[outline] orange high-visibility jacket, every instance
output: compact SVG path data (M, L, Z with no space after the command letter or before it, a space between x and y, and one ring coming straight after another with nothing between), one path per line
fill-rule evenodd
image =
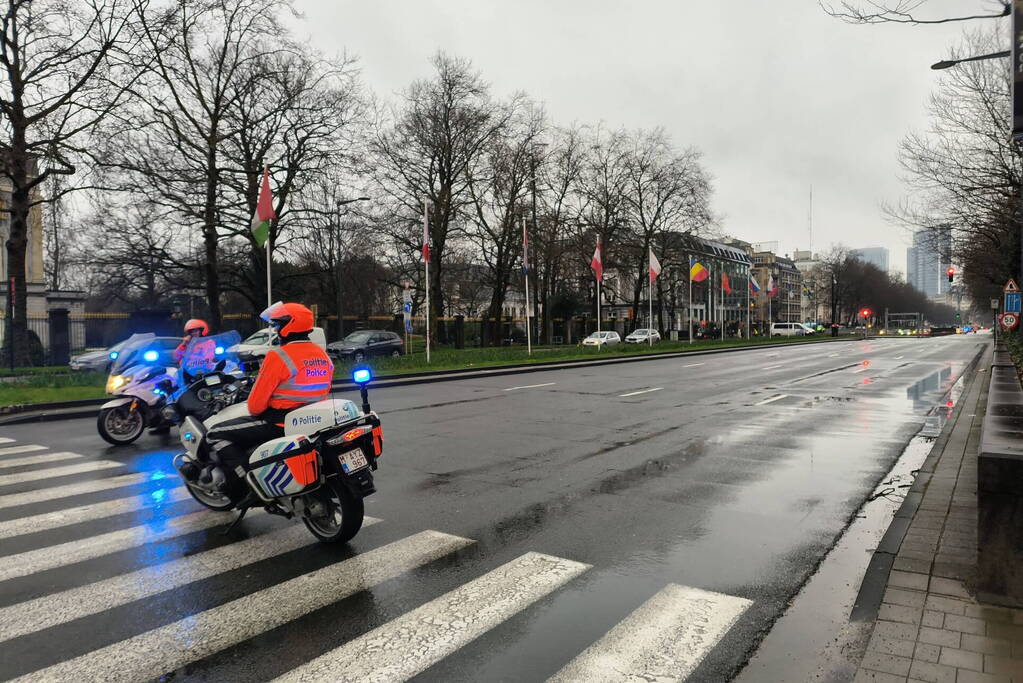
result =
M329 395L333 373L333 364L323 349L311 341L301 340L271 349L266 356L247 402L250 413L255 416L269 409L287 410L325 399Z

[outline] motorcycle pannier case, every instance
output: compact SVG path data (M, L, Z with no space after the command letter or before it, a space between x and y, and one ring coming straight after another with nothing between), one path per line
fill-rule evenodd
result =
M263 444L250 456L247 476L265 498L273 498L297 495L317 486L320 478L318 455L312 443L303 435L292 435L274 439Z

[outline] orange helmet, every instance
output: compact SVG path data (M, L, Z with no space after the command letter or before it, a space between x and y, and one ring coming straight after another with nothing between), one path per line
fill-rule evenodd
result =
M298 303L290 303L276 302L261 313L260 317L276 328L283 338L293 334L311 332L314 326L314 317L312 311L307 307Z
M189 319L184 326L184 333L187 335L196 330L200 330L200 336L207 336L209 333L209 328L207 323L201 319Z

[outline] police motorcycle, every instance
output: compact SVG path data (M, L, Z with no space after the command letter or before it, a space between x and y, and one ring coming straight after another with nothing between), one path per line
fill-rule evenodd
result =
M237 465L230 477L218 455L219 443L207 439L207 434L219 423L249 415L246 403L230 406L203 422L192 416L186 417L180 428L180 439L186 451L174 457L174 464L190 493L203 506L216 511L238 510L240 514L225 534L235 527L252 507L261 507L271 514L300 519L320 542L343 543L354 537L362 526L364 515L363 499L375 492L373 472L382 453L383 437L381 422L369 404L367 386L371 379L370 369L358 368L352 378L359 387L362 403L361 410L353 401L331 398L290 410L284 417L284 436L269 440L246 454L245 464Z
M101 438L114 445L127 445L138 439L147 427L157 431L165 431L192 412L207 416L238 399L233 392L223 392L228 387L243 383L245 378L237 359L228 349L241 338L236 331L196 339L189 345L178 369L172 355L176 340L158 337L151 333L133 334L117 352L111 352L112 363L105 391L116 397L101 406L97 421L97 428ZM222 390L201 393L203 400L178 402L179 398L190 390L192 385L215 373L218 378L210 381Z

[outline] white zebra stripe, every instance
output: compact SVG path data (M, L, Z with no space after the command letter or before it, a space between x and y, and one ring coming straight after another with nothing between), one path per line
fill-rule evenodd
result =
M5 607L0 609L0 642L104 611L197 581L311 545L316 542L303 525L291 524L283 528L230 544L90 584ZM365 517L363 528L380 522L378 518Z
M122 463L111 461L92 461L68 466L51 468L14 474L0 475L0 486L22 483L42 481L68 475L96 472L117 468L126 467ZM40 488L46 488L45 482Z
M589 569L590 565L534 552L530 552L420 607L293 670L275 680L291 682L322 681L393 681L411 678Z
M36 532L82 522L169 504L191 499L191 495L184 486L170 489L159 489L143 494L36 515L24 517L0 523L0 539Z
M170 518L163 524L140 525L86 538L16 554L0 557L0 581L32 574L37 572L71 564L153 542L157 542L222 524L231 520L232 515L206 510Z
M0 476L4 473L6 469L20 466L41 464L79 459L85 456L71 452L51 452L51 453L0 460Z
M327 605L361 591L469 545L474 541L434 531L424 531L409 537L245 596L214 608L16 679L20 681L63 680L101 680L107 682L148 680L270 630Z
M566 683L574 681L607 682L627 680L646 681L684 681L752 603L745 599L684 586L670 584L647 601L549 680L558 683Z
M68 497L139 484L152 480L152 473L132 473L60 486L59 491L61 495L57 497L52 497L38 490L0 496L0 509L44 501L58 501ZM168 487L182 485L177 475L167 476L161 479Z
M28 444L30 445L24 445L2 448L0 448L0 456L44 450L48 450L45 446Z
M13 443L15 440L11 438L5 437L0 437L0 444L9 443Z

